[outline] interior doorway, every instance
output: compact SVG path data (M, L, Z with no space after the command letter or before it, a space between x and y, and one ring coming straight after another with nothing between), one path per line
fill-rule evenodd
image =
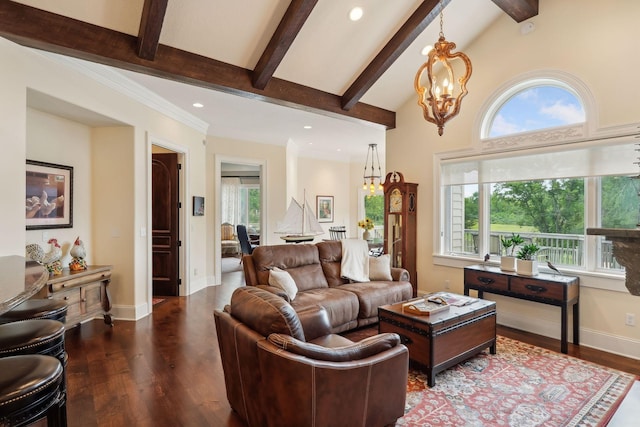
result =
M263 238L262 234L265 230L263 226L264 174L262 164L246 162L236 159L224 159L219 162L218 174L219 183L216 201L219 213L216 217L215 227L219 230L220 240L216 252L216 275L218 279L222 268L222 259L227 266L240 263L241 252L236 230L239 224L245 225L253 242L259 245ZM233 231L232 237L229 234L229 230ZM228 258L233 258L233 262Z
M180 217L181 213L180 192L180 167L178 153L167 150L154 146L152 152L152 183L151 214L152 222L151 231L152 273L152 296L180 296L180 249L181 245L180 234Z

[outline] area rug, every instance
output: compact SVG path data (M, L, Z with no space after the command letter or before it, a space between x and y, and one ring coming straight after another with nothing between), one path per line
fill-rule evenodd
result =
M571 426L604 426L610 418L636 379L634 375L619 371L504 337L498 335L496 355L490 355L486 350L478 355L437 375L434 388L428 388L426 374L410 369L405 412L405 416L397 421L397 426L512 426L525 427L544 426L548 427Z

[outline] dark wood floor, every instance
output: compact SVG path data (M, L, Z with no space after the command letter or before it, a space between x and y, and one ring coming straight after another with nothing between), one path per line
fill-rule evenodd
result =
M96 320L67 331L66 346L69 356L68 371L68 415L70 427L112 426L116 427L133 426L175 427L180 426L219 426L238 427L243 425L231 410L227 401L212 312L216 308L223 307L239 280L233 273L225 286L207 288L188 297L171 297L154 307L153 314L136 322L116 321L113 329ZM571 355L639 375L640 365L637 360L622 357L587 348L570 345L569 351ZM555 350L559 350L559 341L499 326L499 334Z

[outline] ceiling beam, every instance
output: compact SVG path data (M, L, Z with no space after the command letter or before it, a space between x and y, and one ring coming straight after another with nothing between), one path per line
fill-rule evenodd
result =
M140 23L137 46L137 53L140 58L149 60L153 60L157 51L161 31L163 24L167 6L169 0L145 0Z
M526 20L538 15L539 5L539 0L491 0L518 23Z
M345 92L342 97L342 105L345 110L350 110L387 70L408 47L440 13L441 8L436 6L442 2L442 7L446 7L450 0L425 0L418 7L410 17L396 33L372 61Z
M0 1L0 35L19 44L48 51L198 86L335 117L350 118L382 125L388 129L395 129L395 112L358 102L349 112L342 109L340 96L284 80L273 78L266 90L259 90L253 87L251 79L252 71L181 50L160 44L153 62L136 56L136 37L9 1Z
M268 45L262 54L253 72L252 79L253 86L258 89L264 89L287 52L317 3L319 0L292 0L285 14L279 24Z

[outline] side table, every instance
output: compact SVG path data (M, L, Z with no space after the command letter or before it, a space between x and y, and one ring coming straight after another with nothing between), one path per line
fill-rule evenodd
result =
M579 346L579 296L580 290L578 277L565 275L540 273L534 276L526 276L508 272L504 272L497 267L480 265L473 265L464 268L464 294L469 296L469 289L478 290L478 298L482 298L485 292L546 304L557 306L561 307L561 352L566 354L568 350L568 308L572 306L573 310L573 343Z

